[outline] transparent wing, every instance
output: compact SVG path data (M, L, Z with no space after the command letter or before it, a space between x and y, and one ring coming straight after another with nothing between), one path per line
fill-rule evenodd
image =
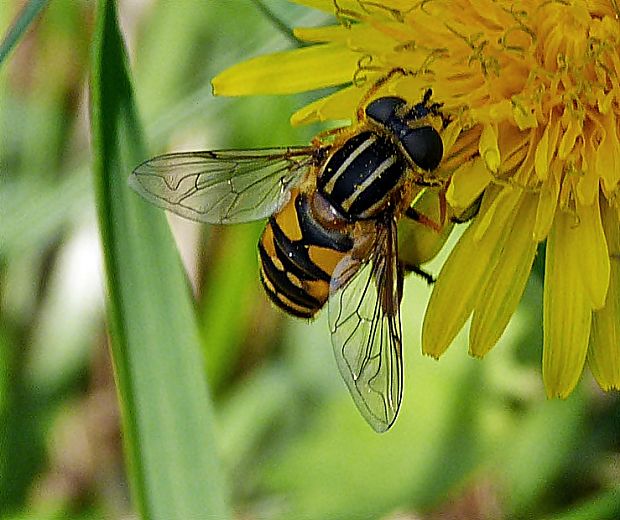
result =
M401 403L403 378L400 303L402 288L402 272L398 264L397 251L396 222L392 220L378 234L370 255L366 260L356 260L349 256L339 263L332 278L329 305L329 317L332 342L338 367L359 410L370 425L378 432L383 432L390 428L396 417Z
M288 201L290 189L300 181L307 170L316 161L317 147L289 147L268 149L185 152L162 155L146 161L138 166L132 173L129 180L130 186L149 201L183 217L202 222L224 224L252 221L264 218L274 213Z

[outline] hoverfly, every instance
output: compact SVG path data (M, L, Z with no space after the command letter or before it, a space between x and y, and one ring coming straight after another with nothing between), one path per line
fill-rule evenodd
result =
M215 224L230 224L269 218L258 244L261 282L271 301L286 312L297 317L312 318L327 303L332 344L339 369L361 414L376 432L386 431L394 422L401 404L403 378L400 306L404 273L408 267L398 260L397 223L400 218L414 217L410 207L415 193L424 182L425 174L437 168L443 156L442 138L429 120L438 115L446 125L438 104L429 104L432 91L428 90L420 103L412 106L399 97L380 97L370 102L358 116L360 120L354 130L339 130L331 142L314 141L310 146L265 149L182 152L158 156L137 166L130 178L130 185L152 203L188 219Z

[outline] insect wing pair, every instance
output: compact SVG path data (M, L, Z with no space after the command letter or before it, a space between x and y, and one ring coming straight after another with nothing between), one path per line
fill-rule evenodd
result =
M398 262L396 220L392 215L376 222L374 237L364 237L370 244L360 259L353 253L348 254L339 262L331 276L328 310L332 344L339 369L359 410L370 425L378 432L386 431L395 420L401 403L403 378L400 309L403 275ZM290 191L307 179L312 167L318 167L329 149L328 145L322 147L312 146L249 150L234 150L174 153L158 156L139 165L130 176L130 186L149 201L176 214L196 221L214 224L232 224L267 218L281 210L290 199Z

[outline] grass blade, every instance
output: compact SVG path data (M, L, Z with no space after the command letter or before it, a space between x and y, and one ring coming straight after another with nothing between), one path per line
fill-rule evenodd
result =
M24 6L0 43L0 66L5 59L38 15L48 4L50 0L29 0Z
M199 336L188 284L163 212L145 203L127 187L127 177L132 167L146 156L134 105L124 45L118 26L115 1L103 0L99 4L94 44L91 92L95 187L108 284L108 311L114 364L123 417L126 455L131 474L134 498L142 518L164 519L179 518L228 518L223 478L218 465L214 440L212 412L200 354Z

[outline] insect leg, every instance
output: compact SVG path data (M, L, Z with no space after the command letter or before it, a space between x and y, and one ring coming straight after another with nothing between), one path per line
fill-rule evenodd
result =
M440 218L440 222L442 227L446 220L447 210L446 190L444 189L443 188L439 194L439 200Z
M430 285L434 284L436 280L435 279L432 274L422 268L418 265L414 265L406 263L402 263L402 267L406 273L412 272L426 281L427 284Z
M405 217L410 219L423 225L437 232L437 233L441 233L443 226L443 217L441 223L436 222L432 219L416 210L415 208L410 207L405 210Z
M412 73L401 67L391 69L388 73L376 79L370 88L369 88L361 99L357 109L357 117L359 121L363 120L365 117L365 108L368 103L381 88L394 78L398 76L403 76L412 75Z

